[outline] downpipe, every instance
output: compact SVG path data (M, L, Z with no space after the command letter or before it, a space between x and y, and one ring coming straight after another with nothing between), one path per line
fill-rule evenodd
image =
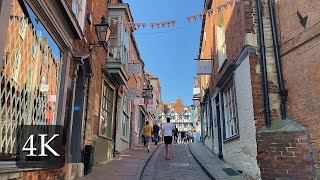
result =
M286 102L288 94L288 91L285 89L284 84L282 66L281 59L279 50L278 39L277 29L275 17L274 12L274 7L273 0L268 0L269 4L269 10L271 23L273 46L274 51L275 55L275 61L276 65L277 73L279 88L279 93L281 100L280 109L281 107L281 113L282 119L286 119L287 118L286 109Z
M256 0L257 8L258 21L259 29L259 33L260 53L261 64L262 78L262 82L263 94L264 110L265 124L268 129L271 125L270 111L269 98L269 92L267 74L266 55L265 45L264 38L263 22L262 17L262 5L261 0Z

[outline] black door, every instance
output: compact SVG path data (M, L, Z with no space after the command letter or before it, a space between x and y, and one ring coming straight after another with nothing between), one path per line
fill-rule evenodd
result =
M216 118L217 122L218 136L218 141L219 151L218 155L221 160L223 158L222 149L222 136L221 125L220 110L219 96L218 95L215 99L216 103Z

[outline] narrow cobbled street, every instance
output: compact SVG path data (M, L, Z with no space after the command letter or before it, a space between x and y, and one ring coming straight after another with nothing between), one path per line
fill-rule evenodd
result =
M165 146L163 145L155 152L152 158L151 158L144 171L141 179L146 180L177 179L190 179L194 180L199 179L203 180L210 179L206 174L201 168L192 155L189 149L187 144L174 144L171 148L171 155L170 160L165 160Z

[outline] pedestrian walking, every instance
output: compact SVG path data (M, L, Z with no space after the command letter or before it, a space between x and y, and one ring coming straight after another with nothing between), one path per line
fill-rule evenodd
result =
M155 144L156 146L159 140L159 131L160 129L158 125L156 123L153 127L153 132Z
M185 143L185 132L181 132L181 142L184 143Z
M167 121L167 123L162 125L162 130L164 137L165 146L166 156L166 160L169 160L170 158L170 147L172 143L172 133L174 129L175 131L175 129L174 125L170 123L170 119L168 116Z
M192 139L192 132L189 130L187 134L187 138L189 144L190 143Z
M152 126L149 125L149 121L146 121L146 124L143 128L143 133L145 137L147 147L147 151L150 152L150 145L152 130L153 130Z
M192 140L193 144L196 140L197 134L195 130L194 131L192 137L193 135Z
M174 136L174 140L175 144L177 144L178 136L178 129L175 125L174 127L174 132L173 130L174 134L173 132Z

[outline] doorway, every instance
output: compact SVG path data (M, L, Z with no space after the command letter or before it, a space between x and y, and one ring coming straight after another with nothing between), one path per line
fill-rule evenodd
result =
M220 110L219 96L220 95L216 96L215 100L216 104L216 119L217 123L218 137L218 155L220 159L223 159L222 146L222 134L221 125Z
M84 118L84 110L85 100L86 88L85 77L83 68L79 64L78 68L79 67L77 71L77 76L74 93L75 97L74 98L74 108L72 109L73 113L72 134L72 138L71 153L72 157L71 162L74 163L81 163L82 161L81 153L82 147L82 129Z

